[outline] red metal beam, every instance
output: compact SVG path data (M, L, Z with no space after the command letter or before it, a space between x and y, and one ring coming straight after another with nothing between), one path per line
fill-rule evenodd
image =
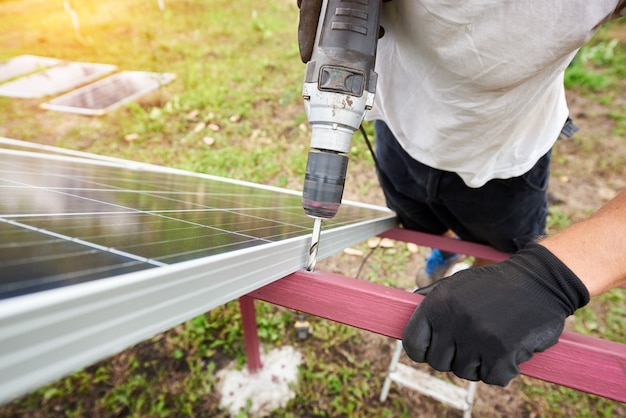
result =
M451 238L442 236L434 235L396 227L382 233L378 236L405 242L410 242L422 246L439 249L456 253L480 258L497 262L507 260L512 254L499 251L489 246ZM626 283L620 287L626 288Z
M403 328L412 313L423 297L406 291L329 273L300 271L295 273L252 292L247 296L310 314L397 339L401 338ZM626 345L565 331L558 343L543 353L539 353L522 365L521 370L525 375L626 403Z
M509 258L511 254L499 251L489 246L451 238L447 237L434 235L401 228L393 228L379 235L379 236L401 241L414 243L418 245L435 248L460 254L472 256L488 260L497 261L502 261Z

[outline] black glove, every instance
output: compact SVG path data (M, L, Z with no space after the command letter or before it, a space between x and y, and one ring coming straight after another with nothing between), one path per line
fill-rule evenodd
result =
M300 11L299 15L298 38L298 42L301 59L303 63L307 63L311 58L313 50L317 28L322 6L323 0L297 0L297 4Z
M565 318L589 302L589 294L585 286L575 274L545 247L535 243L530 243L510 259L501 263L465 270L415 292L427 296L417 308L404 328L403 339L404 348L409 357L417 362L427 362L435 369L441 371L451 371L459 377L474 381L481 380L485 383L506 386L511 379L519 374L519 364L531 358L534 353L543 351L557 342L564 326Z

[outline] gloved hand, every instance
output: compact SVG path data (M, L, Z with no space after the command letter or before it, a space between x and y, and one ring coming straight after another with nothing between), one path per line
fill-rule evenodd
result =
M575 274L545 247L535 243L531 243L507 261L483 267L464 270L415 292L428 295L417 308L404 328L403 345L408 356L416 362L427 362L435 369L441 371L451 371L459 377L474 381L481 380L485 383L506 386L510 380L519 374L519 364L530 359L535 352L543 351L557 342L564 326L565 318L589 302L589 294L585 286Z
M299 15L298 38L298 42L301 59L303 63L307 63L311 58L313 50L317 28L322 6L323 0L297 0L297 4L300 11Z
M301 60L304 64L310 61L313 51L317 29L321 11L323 0L297 0L297 4L300 11L299 15L298 38L298 42ZM384 35L384 30L381 26L379 34L379 38ZM383 2L388 2L392 0L383 0Z

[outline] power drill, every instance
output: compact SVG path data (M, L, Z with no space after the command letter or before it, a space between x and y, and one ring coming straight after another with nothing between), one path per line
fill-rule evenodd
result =
M374 70L379 28L379 18L382 0L323 0L311 61L307 63L303 89L305 108L312 131L310 149L306 169L303 193L303 207L307 215L315 219L307 270L312 271L316 260L322 220L333 218L339 209L343 193L350 149L353 134L359 127L366 113L373 106L377 75Z

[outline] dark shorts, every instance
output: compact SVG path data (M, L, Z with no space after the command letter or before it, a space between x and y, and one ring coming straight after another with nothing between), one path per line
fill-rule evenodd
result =
M513 252L524 247L526 243L539 236L544 235L548 210L547 197L551 151L543 156L530 171L519 177L508 179L493 179L480 188L469 188L457 174L432 168L418 162L408 155L399 144L385 123L376 120L376 155L379 167L378 176L389 207L396 212L402 225L406 228L434 234L441 234L451 229L460 239L487 244L501 251Z

